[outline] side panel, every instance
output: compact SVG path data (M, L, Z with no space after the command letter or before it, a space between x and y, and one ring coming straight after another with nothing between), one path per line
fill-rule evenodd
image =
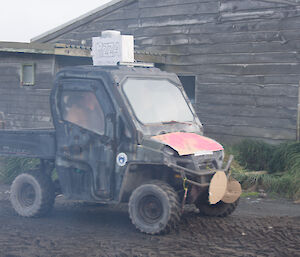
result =
M48 159L54 159L56 146L55 145L55 130L34 130L26 131L4 130L0 130L0 156L21 157L26 157Z

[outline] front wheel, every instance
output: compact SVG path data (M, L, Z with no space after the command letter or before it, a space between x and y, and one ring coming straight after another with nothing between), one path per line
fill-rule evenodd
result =
M130 198L129 203L129 214L133 224L142 232L149 234L156 234L167 233L177 225L180 219L180 213L181 215L179 200L177 194L171 186L164 182L160 181L151 181L147 183L140 186L134 190Z
M10 199L13 207L18 214L25 217L36 217L45 215L50 212L53 206L55 197L54 188L53 183L51 179L48 175L36 170L21 174L15 178L11 186L11 192Z
M207 216L218 217L225 217L231 214L236 208L238 204L239 200L239 199L232 203L226 203L222 201L219 201L218 203L210 205L208 202L202 203L196 203L196 206L199 210L200 214Z

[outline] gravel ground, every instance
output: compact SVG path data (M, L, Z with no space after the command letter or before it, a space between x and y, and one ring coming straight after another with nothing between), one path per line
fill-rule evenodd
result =
M276 199L242 198L239 207L229 218L213 218L201 217L192 208L188 208L183 215L179 228L167 235L159 236L150 236L138 232L131 223L126 210L126 205L119 208L114 208L78 202L67 202L62 197L58 197L53 211L47 217L30 219L19 217L13 210L8 200L9 196L9 187L0 185L0 257L59 256L63 257L90 256L98 257L103 256L300 256L300 206L284 199Z

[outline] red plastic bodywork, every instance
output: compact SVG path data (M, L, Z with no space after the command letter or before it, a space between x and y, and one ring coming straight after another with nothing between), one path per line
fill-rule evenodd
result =
M155 136L153 136L152 139L163 143L171 147L178 152L179 155L200 154L203 153L210 151L216 151L223 150L223 149L222 145L211 139L194 133L174 132L175 133L171 133Z

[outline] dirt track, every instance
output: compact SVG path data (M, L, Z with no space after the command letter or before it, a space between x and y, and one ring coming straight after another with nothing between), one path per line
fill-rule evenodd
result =
M143 256L300 256L300 206L289 203L267 201L265 205L264 200L260 201L249 199L242 199L239 209L230 217L224 219L199 217L196 213L187 211L184 215L178 230L163 236L149 236L137 232L131 223L125 210L120 210L81 203L67 203L61 199L58 199L54 210L49 217L36 219L28 219L16 216L8 201L1 199L0 204L0 220L1 224L0 239L0 256L10 257L23 256L64 256Z

